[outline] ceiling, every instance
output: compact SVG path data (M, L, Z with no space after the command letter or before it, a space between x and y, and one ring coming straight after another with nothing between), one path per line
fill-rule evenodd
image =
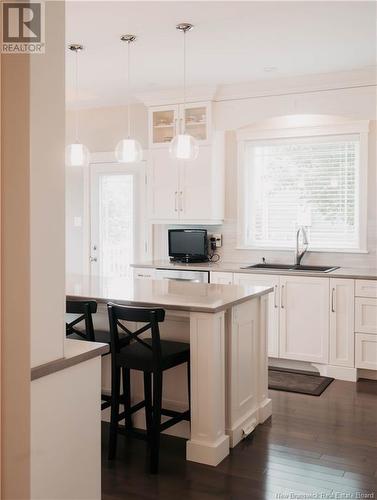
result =
M67 50L66 62L67 106L94 106L124 104L128 101L125 89L126 47L119 39L120 34L129 33L137 35L138 39L132 46L132 95L175 87L182 85L182 35L174 27L179 22L190 22L196 26L187 36L187 84L212 86L319 73L325 73L362 68L376 64L376 3L372 1L346 1L258 2L254 1L192 2L68 1L66 5L66 42L82 42L86 48L79 56L79 98L73 98L73 67L74 55Z

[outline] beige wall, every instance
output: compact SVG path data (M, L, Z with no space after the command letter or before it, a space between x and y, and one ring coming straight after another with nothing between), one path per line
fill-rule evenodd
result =
M28 499L30 491L30 309L30 288L29 163L30 159L29 142L29 57L21 55L1 57L1 202L1 238L2 242L1 255L2 278L1 283L1 306L2 310L1 339L2 362L1 373L1 417L2 423L1 436L2 446L1 450L2 482L1 497L5 499Z

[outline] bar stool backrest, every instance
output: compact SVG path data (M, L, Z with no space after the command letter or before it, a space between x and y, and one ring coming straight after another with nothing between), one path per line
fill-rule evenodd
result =
M123 331L128 337L130 341L137 342L145 348L152 352L153 363L157 369L160 366L161 354L161 343L160 338L159 323L164 321L165 317L165 313L164 309L154 308L145 308L119 305L112 303L108 303L108 309L111 340L111 354L115 355L120 352L121 346L119 340L119 329ZM144 323L144 326L134 331L132 331L119 321L123 321L135 323ZM151 335L152 343L144 342L146 340L138 337L149 330L151 331Z
M92 315L97 312L97 301L73 300L66 300L66 312L73 314L79 314L80 316L74 321L67 326L67 335L75 333L84 338L82 339L94 342L95 338L93 322ZM83 321L85 322L85 332L74 328Z

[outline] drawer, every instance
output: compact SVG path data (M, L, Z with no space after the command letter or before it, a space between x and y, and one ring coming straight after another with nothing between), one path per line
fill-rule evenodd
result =
M355 297L355 332L360 333L364 333L377 334L377 299L373 298Z
M155 269L147 268L134 268L134 278L143 279L154 279L155 277Z
M377 298L377 280L356 280L355 289L355 296L360 297L366 297Z
M372 370L377 370L377 336L368 334L355 334L355 367L360 368Z

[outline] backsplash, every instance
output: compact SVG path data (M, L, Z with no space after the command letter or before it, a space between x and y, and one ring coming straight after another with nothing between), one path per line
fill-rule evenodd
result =
M210 226L197 225L188 227L202 228L207 229L208 233L222 233L223 239L223 243L221 248L217 249L222 261L229 262L252 263L261 262L263 257L269 262L294 263L294 251L251 250L237 249L237 221L234 219L227 219L222 225ZM307 253L304 258L304 263L315 265L324 265L361 268L377 268L377 258L376 253L377 237L376 239L377 228L371 220L368 229L368 245L369 253L340 253L318 252L310 252L310 245ZM167 230L175 228L181 228L184 226L172 225L154 225L153 235L154 259L159 260L166 260L168 255Z

